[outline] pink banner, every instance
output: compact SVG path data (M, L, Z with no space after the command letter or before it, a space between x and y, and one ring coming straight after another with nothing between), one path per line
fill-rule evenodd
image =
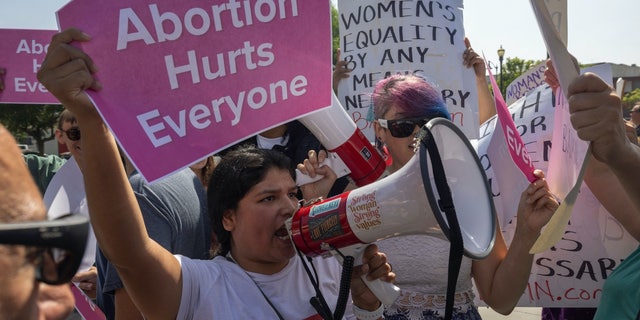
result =
M95 304L92 301L85 293L74 284L71 284L71 290L74 296L75 300L75 309L82 315L83 319L88 320L105 320L106 317L102 310Z
M96 2L88 0L74 0L57 13L59 24L62 28L77 27L93 37L91 41L82 44L83 49L93 58L100 71L96 74L105 88L99 92L89 92L99 111L134 164L147 180L153 181L256 133L330 105L331 101L331 43L330 10L328 1L267 0L255 1L218 0L202 1L180 1L164 0L152 2L141 0Z
M495 89L499 88L491 71L491 69L487 64L487 68L492 87L495 100L497 115L506 140L510 155L516 165L525 176L529 182L533 182L537 180L533 173L535 169L519 133L510 114L500 90Z
M52 35L57 32L54 30L34 30L0 29L0 68L6 68L6 73L3 77L5 89L0 92L0 103L27 104L59 104L56 98L48 92L44 86L38 82L36 74L39 69L46 54Z

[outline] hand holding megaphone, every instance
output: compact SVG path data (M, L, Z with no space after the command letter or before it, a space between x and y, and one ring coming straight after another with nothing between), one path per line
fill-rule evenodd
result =
M324 160L319 163L320 166L327 166L332 169L335 174L337 179L347 175L351 173L348 167L337 154L333 152L329 152ZM309 175L305 174L298 169L296 169L296 185L299 186L315 182L323 178L323 175L317 174L312 177Z
M332 93L332 106L305 116L298 120L312 132L312 133L329 152L333 152L337 154L341 160L342 165L336 164L336 168L332 168L339 178L342 170L341 166L345 165L356 185L361 186L366 185L378 179L385 172L386 165L383 158L366 138L343 108L336 95ZM299 186L305 184L297 182Z
M400 294L400 288L392 283L384 281L380 279L368 280L366 274L361 276L362 280L376 297L381 301L383 305L388 306L392 305L399 296ZM363 265L363 255L367 245L361 245L354 245L339 249L341 254L333 254L342 264L343 262L342 255L354 257L354 265Z

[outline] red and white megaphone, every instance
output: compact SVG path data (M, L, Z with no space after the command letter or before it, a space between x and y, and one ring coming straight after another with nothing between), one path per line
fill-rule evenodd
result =
M385 238L413 234L424 234L452 241L450 236L452 227L445 211L453 208L461 236L464 255L476 259L485 258L491 251L495 240L496 224L496 215L491 192L483 168L475 151L463 133L451 122L441 117L428 122L421 132L437 146L437 155L432 152L420 141L416 153L405 166L393 174L378 181L300 209L292 218L290 234L295 245L304 254L311 256L331 254L331 250L371 243ZM433 155L440 159L441 167L433 165ZM442 188L442 179L446 179L447 188ZM383 298L376 294L384 303Z
M347 172L358 186L366 185L378 179L383 173L386 168L386 164L381 156L363 134L343 108L336 95L332 92L332 103L331 107L323 109L299 119L312 133L329 152L336 154L340 157L327 157L333 163L327 163L336 173L340 177ZM297 183L301 185L312 181L303 181L298 178Z

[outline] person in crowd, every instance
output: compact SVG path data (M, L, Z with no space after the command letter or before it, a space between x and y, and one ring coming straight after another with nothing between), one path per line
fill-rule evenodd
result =
M495 106L494 98L488 90L489 86L487 81L486 72L486 64L483 58L473 50L469 39L465 37L464 41L466 49L463 53L463 63L466 68L473 68L475 77L475 80L478 97L478 107L479 123L482 124L497 113Z
M133 166L127 157L122 154L126 171L136 199L140 209L149 238L171 253L195 259L210 259L211 226L207 210L205 187L191 169L185 168L159 181L152 183L147 183L142 176ZM142 315L131 299L115 267L105 256L99 246L96 262L98 269L98 305L109 319L143 319Z
M68 159L55 155L42 156L31 154L22 155L33 178L44 197L45 205L48 209L47 219L55 219L61 215L70 213L88 215L86 204L83 193L83 182L78 163L82 163L82 153L80 145L81 136L75 116L70 111L65 109L59 114L55 135L58 143L64 145L72 156ZM96 293L97 270L93 265L95 261L95 248L96 244L95 235L90 231L82 264L73 280L90 298L95 299ZM57 196L62 196L75 199L74 201L68 200L73 212L54 212L51 207ZM63 185L68 190L74 190L74 194L60 194L58 188ZM65 173L61 176L56 174L60 171ZM51 184L52 189L48 190ZM67 168L62 170L63 166Z
M336 51L336 63L335 63L332 75L333 75L332 80L332 88L335 94L338 94L338 90L339 82L343 79L349 78L350 72L354 69L349 69L347 61L341 59L341 55L340 48L337 48Z
M614 174L608 168L606 164L593 157L593 154L590 159L585 172L584 181L595 196L613 217L620 221L630 234L639 240L640 230L639 221L636 221L633 212L628 209L633 206ZM572 320L593 319L597 311L597 308L582 308L576 307L552 308L546 307L542 309L541 320ZM555 69L550 58L546 63L547 68L544 73L545 81L555 93L560 85ZM623 127L627 137L632 144L638 144L635 126L630 123L625 121ZM574 67L578 70L579 66L577 59L572 56ZM611 107L608 111L613 111Z
M354 183L350 183L340 190L341 183L337 183L333 185L333 189L329 190L324 185L330 185L334 173L325 166L321 165L327 156L325 152L318 152L322 149L308 149L307 157L301 161L297 161L298 165L297 168L311 177L316 177L316 175L324 176L328 179L322 179L315 183L301 186L301 191L309 197L318 197L325 198L330 197L345 191L351 190L356 187ZM483 58L473 50L469 39L465 37L464 41L466 48L461 59L464 67L473 68L478 96L479 111L478 113L480 125L496 114L495 104L489 89L486 76L486 65ZM338 48L337 53L337 62L334 67L333 76L333 90L337 93L339 80L346 79L350 76L351 69L349 69L346 61L340 59L340 51ZM389 152L386 147L380 141L376 139L375 144L381 154L387 158L387 164L393 166L393 159L389 157Z
M48 185L59 169L66 163L67 159L56 155L41 156L34 154L25 154L23 157L42 195L44 195ZM75 156L76 161L81 161L80 139L80 135L75 117L72 113L65 109L61 113L58 120L55 132L56 139L58 143L66 146L72 156Z
M84 90L98 90L103 86L91 75L98 69L85 53L69 44L74 41L89 41L91 37L76 29L68 29L53 36L47 55L38 74L41 83L78 117L83 136L84 175L91 218L100 248L118 272L132 300L146 318L159 319L189 319L270 318L303 319L319 315L308 300L316 294L310 281L306 281L303 264L307 260L295 258L295 250L285 227L285 222L298 209L293 170L288 158L275 151L254 149L227 155L215 170L208 190L209 206L214 230L221 245L220 255L212 260L195 260L179 255L175 256L148 237L141 211L120 161L115 141ZM360 318L378 318L382 304L362 281L360 276L391 281L395 278L384 255L373 244L365 250L362 266L354 268L351 286L353 312ZM314 259L320 289L325 296L337 295L337 280L340 276L340 267L336 259Z
M0 241L0 289L0 319L64 319L73 310L74 300L73 296L68 285L48 285L39 281L38 270L42 263L38 248L24 245L12 245L4 244ZM0 147L3 151L0 155L0 224L40 221L45 219L45 208L40 194L21 158L15 140L7 130L0 124Z
M544 226L559 205L550 192L543 174L539 169L534 173L539 179L523 191L517 215L517 226L513 242L508 250L497 223L495 244L489 256L482 260L463 259L456 290L453 319L479 319L480 315L473 301L472 278L474 279L481 299L499 313L509 314L515 306L527 284L534 256L528 252ZM446 272L449 243L440 239L423 235L412 235L385 239L377 242L382 251L386 252L398 275L397 282L402 291L399 299L385 310L385 319L440 319L444 316L445 296L447 284ZM379 144L385 145L393 161L387 169L389 173L396 172L414 156L413 138L421 126L434 117L450 118L449 114L439 92L422 78L415 75L395 75L378 82L372 95L375 120L374 128ZM305 174L319 166L318 162L308 159L297 167Z
M587 73L572 81L568 88L568 99L572 125L580 139L590 142L592 158L585 174L585 182L607 210L617 219L634 238L640 241L640 170L640 148L629 135L622 117L621 100L607 83L594 74ZM627 257L606 279L594 319L640 319L640 288L637 284L640 280L640 247Z
M208 187L209 181L212 174L217 164L220 160L220 157L218 156L211 155L202 160L195 163L189 167L194 173L198 178L205 189Z
M302 163L309 153L315 154L317 152L325 149L320 142L301 122L295 120L267 130L236 144L235 146L228 149L229 150L239 147L249 145L253 145L263 149L273 149L281 152L292 160L292 164ZM326 179L315 183L311 183L301 186L298 198L304 199L333 196L345 191L355 188L355 183L347 176L336 179L332 184L326 186L329 188L327 194L318 194L319 190L323 190L326 188L323 184L330 180ZM224 151L219 154L223 155L228 151ZM325 172L319 172L318 174L327 173Z
M634 127L636 132L636 136L640 137L640 102L638 102L631 108L630 113L630 119Z
M509 314L515 306L526 286L534 257L528 251L537 238L541 229L550 218L558 205L554 197L550 192L542 172L538 170L534 173L538 179L523 191L517 215L517 225L514 238L508 251L497 221L495 244L489 256L481 260L463 259L455 297L456 319L469 319L480 318L477 309L473 304L473 295L471 281L473 277L481 299L500 314ZM414 154L412 143L414 135L427 120L436 117L450 118L438 91L421 78L414 76L393 76L378 83L373 93L374 115L377 120L374 124L376 138L386 145L393 160L392 166L388 168L391 174L408 162ZM407 319L415 318L432 319L442 314L441 305L446 287L446 277L442 270L446 270L446 259L434 258L446 256L449 245L446 241L422 235L385 239L378 244L386 250L397 271L401 270L397 283L403 290L401 297L386 312L386 319ZM416 260L416 251L422 257L435 257ZM386 120L387 127L383 126L381 120ZM398 130L406 126L408 130ZM423 266L416 268L416 263Z

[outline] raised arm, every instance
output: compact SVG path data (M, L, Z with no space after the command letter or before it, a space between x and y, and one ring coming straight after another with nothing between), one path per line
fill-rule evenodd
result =
M478 96L479 124L481 124L496 114L495 104L493 96L491 95L486 77L486 67L484 59L477 54L472 48L469 39L465 37L465 43L466 49L463 54L463 65L468 68L473 68L474 72Z
M511 244L507 250L498 225L496 244L490 256L482 260L473 261L472 271L480 296L491 308L500 313L506 315L512 311L525 289L530 275L534 255L528 253L531 247L538 237L542 228L549 220L557 208L558 204L548 187L544 174L539 169L533 173L539 178L522 193L518 208L516 230Z
M610 213L620 221L630 234L640 241L640 173L640 148L628 138L626 126L622 116L621 101L610 86L596 75L591 73L587 73L578 78L569 85L568 91L572 125L581 139L586 141L590 141L592 154L596 161L589 167L585 175L585 180L592 191Z
M70 44L73 41L89 41L90 37L76 29L68 29L53 37L46 57L38 74L39 81L63 104L76 115L82 135L83 165L83 174L91 221L100 247L109 260L115 265L125 285L133 300L147 318L160 319L175 319L179 306L181 291L181 274L179 262L169 253L148 237L139 208L123 168L114 139L84 90L99 90L102 85L92 77L97 69L91 58L83 52Z

